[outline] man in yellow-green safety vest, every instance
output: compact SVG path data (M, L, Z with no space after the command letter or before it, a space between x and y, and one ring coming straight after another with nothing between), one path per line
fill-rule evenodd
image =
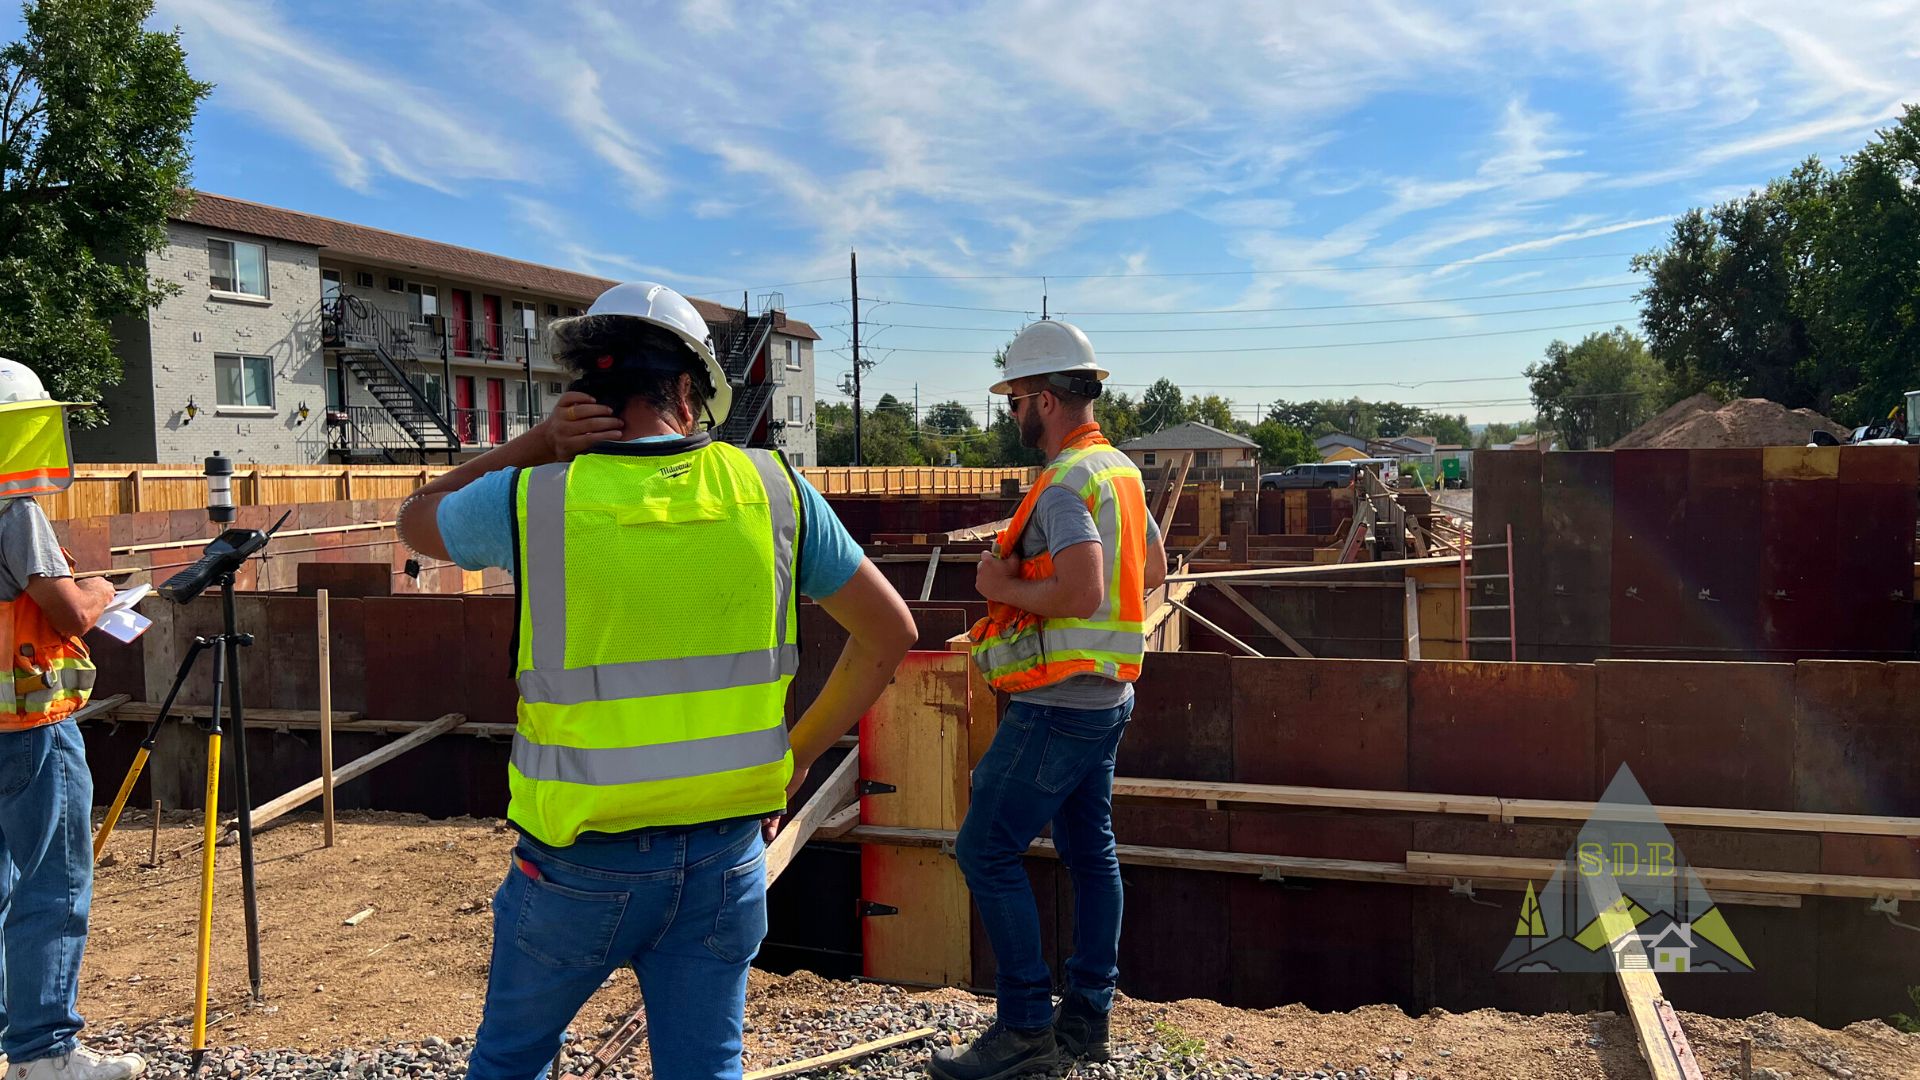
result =
M775 451L738 449L709 435L728 416L731 390L697 308L665 285L632 281L607 290L584 315L552 325L553 354L579 377L537 427L423 487L400 508L401 537L418 552L469 568L511 568L519 597L513 662L521 698L509 772L509 818L522 835L494 903L494 940L486 1004L466 1075L472 1080L532 1080L550 1064L576 1011L617 967L635 968L646 1009L655 1078L738 1078L747 971L766 930L764 844L810 765L874 703L917 635L910 613L818 494ZM783 720L787 691L798 664L798 596L816 600L851 636L821 693L789 732Z

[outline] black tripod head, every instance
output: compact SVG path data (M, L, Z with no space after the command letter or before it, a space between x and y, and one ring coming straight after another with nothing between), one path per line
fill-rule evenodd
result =
M268 531L235 528L226 530L206 546L200 559L175 574L158 588L159 594L172 602L183 605L190 602L210 585L222 580L237 571L247 558L263 549L292 512L288 510Z

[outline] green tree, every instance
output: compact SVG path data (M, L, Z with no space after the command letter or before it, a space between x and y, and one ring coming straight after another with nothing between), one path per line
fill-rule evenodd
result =
M1249 435L1259 446L1259 465L1262 470L1281 469L1295 464L1319 461L1319 454L1310 438L1301 429L1269 419L1253 427Z
M1537 426L1532 420L1513 423L1488 423L1474 442L1475 448L1485 449L1495 445L1502 445L1510 443L1520 436L1534 432Z
M1232 412L1232 402L1217 395L1209 395L1193 399L1186 404L1186 419L1207 424L1221 430L1230 432L1235 430L1235 423Z
M1660 365L1650 356L1640 338L1619 326L1611 331L1591 333L1575 346L1555 339L1546 349L1546 360L1526 368L1536 409L1544 425L1561 436L1569 450L1599 449L1609 445L1652 417L1661 402L1664 379Z
M1132 398L1123 392L1105 390L1094 402L1095 418L1108 440L1117 446L1141 435L1139 409Z
M190 77L177 32L151 32L142 26L153 10L150 0L47 0L24 7L24 37L0 50L0 282L0 353L34 368L58 399L92 400L121 376L110 325L117 316L142 316L171 291L146 271L145 257L166 244L166 223L190 182L188 138L198 104L211 87ZM103 422L96 411L78 422Z
M1418 432L1433 436L1438 444L1465 446L1472 444L1473 438L1465 414L1446 414L1428 413L1423 423L1424 431Z
M1169 379L1162 377L1150 386L1143 395L1139 409L1141 433L1148 434L1184 422L1188 419L1185 399L1181 390Z
M1763 396L1790 407L1811 407L1852 425L1884 416L1912 385L1920 341L1920 118L1920 106L1909 105L1900 119L1833 171L1811 159L1762 190L1676 219L1666 246L1635 258L1635 267L1648 275L1642 319L1650 351L1667 371L1667 402L1704 390L1720 396Z
M852 407L847 403L831 403L821 400L816 402L815 418L816 432L816 455L818 463L823 466L851 466L853 459L854 431Z
M946 401L931 406L927 411L924 425L929 431L948 436L958 435L979 429L969 409L959 401Z

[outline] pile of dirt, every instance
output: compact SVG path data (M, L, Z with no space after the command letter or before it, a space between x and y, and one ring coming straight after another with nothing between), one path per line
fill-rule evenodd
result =
M1763 398L1736 399L1723 405L1710 395L1702 393L1679 402L1614 443L1610 449L1670 448L1720 448L1807 445L1814 430L1825 430L1840 436L1846 432L1839 424L1809 409L1789 409Z

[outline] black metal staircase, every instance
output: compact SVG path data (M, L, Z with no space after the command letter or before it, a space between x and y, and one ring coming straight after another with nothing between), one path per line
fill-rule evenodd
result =
M373 396L388 423L379 426L354 419L351 439L336 441L334 449L345 456L370 452L386 460L398 460L397 455L417 456L424 463L428 454L457 452L462 445L454 430L411 381L401 363L416 362L412 333L389 321L379 309L359 297L343 296L322 305L323 344L334 351L341 370L350 373Z
M721 364L733 389L733 401L728 419L713 433L716 439L741 446L764 445L765 439L758 443L753 442L768 414L775 390L771 358L758 381L749 383L755 362L766 347L774 330L785 325L784 297L777 292L761 296L758 314L750 314L745 305L732 319L719 342Z

